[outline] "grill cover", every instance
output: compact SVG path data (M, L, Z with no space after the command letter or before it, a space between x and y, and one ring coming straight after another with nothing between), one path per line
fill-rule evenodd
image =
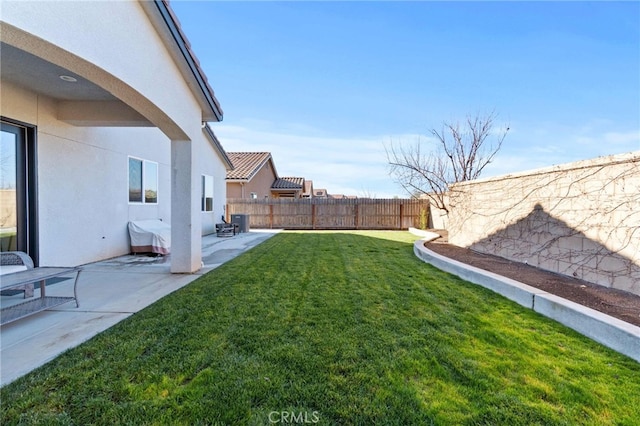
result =
M170 254L171 240L171 226L159 220L146 220L130 221L128 226L131 242L131 251L134 253L153 253L165 255Z

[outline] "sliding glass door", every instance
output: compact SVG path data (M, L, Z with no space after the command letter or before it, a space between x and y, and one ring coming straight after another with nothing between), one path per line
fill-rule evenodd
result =
M20 123L1 119L0 155L0 251L13 251L17 250L27 252L37 263L37 242L36 227L37 223L36 200L35 127Z

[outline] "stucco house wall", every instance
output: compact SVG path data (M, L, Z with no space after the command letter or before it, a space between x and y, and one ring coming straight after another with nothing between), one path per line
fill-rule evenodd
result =
M170 158L170 142L157 128L88 128L76 127L57 120L55 101L4 82L2 89L1 111L3 116L37 125L39 232L40 264L66 266L82 264L127 253L130 249L126 225L130 220L149 219L160 219L171 223ZM157 205L137 205L128 203L128 159L129 155L158 163L159 192Z
M271 190L271 186L277 177L271 159L269 159L250 180L242 182L236 181L227 181L227 197L231 199L236 198L251 198L251 193L255 193L257 199L262 199L272 196Z
M605 286L640 294L640 152L603 157L511 175L456 184L450 191L449 241L454 244L533 265L548 270Z
M227 182L226 185L227 197L230 198L242 198L242 186L240 182Z
M202 224L202 235L207 235L216 232L215 224L220 223L225 214L227 193L226 180L226 166L224 161L214 147L209 139L209 143L200 144L201 153L201 157L207 160L202 163L202 170L201 174L208 175L213 177L213 211L209 212L201 212Z
M252 192L256 194L256 198L261 199L271 196L271 186L276 178L277 177L274 171L270 161L268 161L256 174L251 180L245 184L244 192L245 192L244 198L250 198Z
M38 153L40 241L40 265L78 265L127 253L129 249L129 238L126 225L130 220L159 219L171 224L171 175L170 140L156 128L114 128L76 127L56 120L55 101L5 82L2 86L1 108L2 115L20 121L37 124L38 128ZM214 211L202 213L202 235L215 232L215 224L220 222L224 212L226 197L225 164L209 142L198 144L199 157L207 160L201 162L201 174L214 176ZM158 163L158 203L141 205L128 203L128 160L130 156Z
M51 45L61 47L65 52L51 52L48 56L73 55L72 62L96 80L106 80L104 84L112 84L124 92L138 92L164 112L165 117L179 123L185 132L192 134L200 128L200 110L187 85L143 8L141 2L129 1L111 2L107 1L87 2L74 2L72 7L60 7L60 3L44 1L39 2L3 1L2 20L23 32L36 36ZM145 109L143 98L131 101ZM105 70L109 75L104 74L100 70ZM189 130L188 123L193 127Z
M163 219L172 225L172 272L193 272L201 267L201 234L210 232L223 213L226 198L225 161L209 141L203 129L203 120L216 121L221 120L201 86L195 83L195 72L190 69L161 11L168 7L165 2L118 1L74 2L72 7L61 7L58 2L3 1L0 34L2 42L61 68L78 77L93 83L110 96L107 102L50 97L32 88L19 86L2 79L0 113L4 117L37 127L37 146L39 249L41 265L76 265L128 253L127 221L141 219ZM128 156L158 162L158 205L136 205L128 202ZM214 212L201 213L202 173L214 176Z

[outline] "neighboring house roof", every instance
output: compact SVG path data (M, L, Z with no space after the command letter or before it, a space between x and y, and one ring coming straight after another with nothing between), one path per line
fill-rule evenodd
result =
M271 154L268 152L228 152L227 154L233 165L234 169L227 172L226 179L229 180L234 180L249 181L271 158ZM277 175L272 163L274 174Z
M198 60L191 48L191 46L186 36L182 30L179 22L175 14L171 8L168 0L155 0L154 3L159 11L178 47L189 67L206 102L211 109L212 114L203 114L203 121L222 121L223 117L223 112L213 90L209 84L206 75L202 69Z
M213 131L208 124L205 123L204 130L206 135L207 135L210 142L218 154L225 164L227 172L234 170L234 165L217 138Z
M326 197L327 195L327 190L325 189L314 189L313 194L318 197Z
M304 188L303 195L308 196L313 196L313 181L311 180L305 180L304 183Z
M272 185L271 189L278 190L302 190L304 183L304 177L283 177L275 180Z

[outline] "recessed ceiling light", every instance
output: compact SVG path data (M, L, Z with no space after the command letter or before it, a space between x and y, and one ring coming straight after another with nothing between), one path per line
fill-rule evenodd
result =
M77 82L77 79L71 76L65 75L61 75L58 77L64 81L69 82Z

